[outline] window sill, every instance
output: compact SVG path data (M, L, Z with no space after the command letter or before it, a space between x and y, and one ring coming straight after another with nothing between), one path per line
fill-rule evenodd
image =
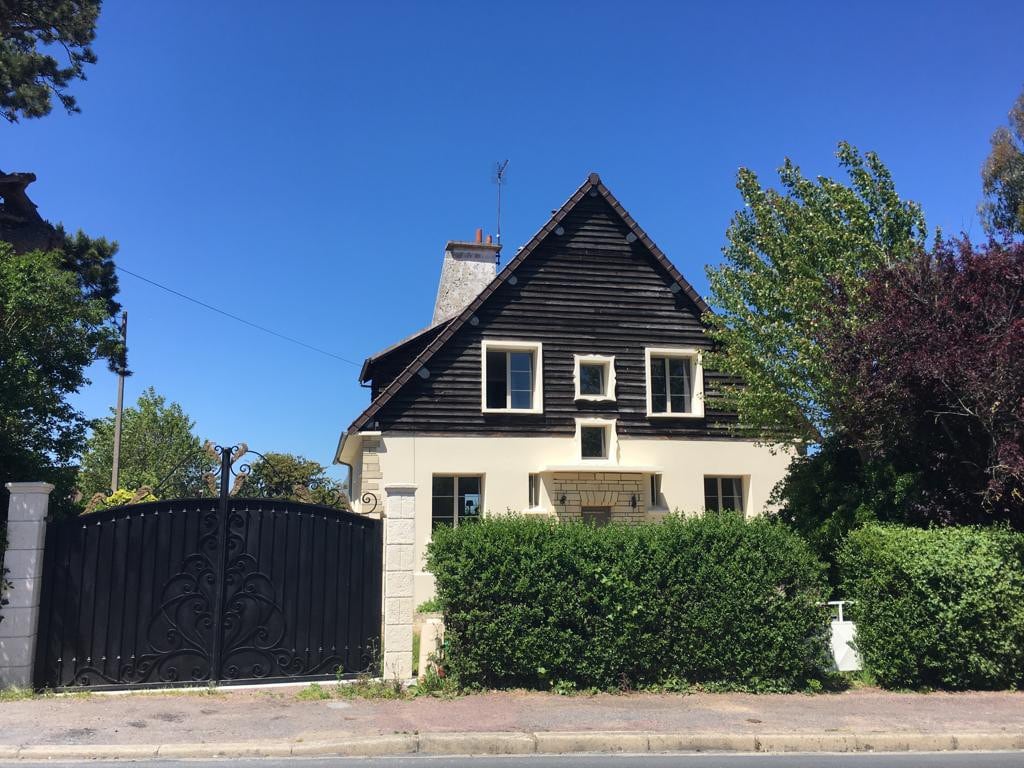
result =
M484 414L499 414L506 415L510 414L533 415L543 414L543 409L533 408L528 409L510 408L485 408L480 411Z
M614 396L598 395L581 395L576 395L575 399L578 403L580 401L591 402L615 402L616 398Z
M699 419L704 418L704 412L680 413L662 413L648 412L647 417L651 419Z

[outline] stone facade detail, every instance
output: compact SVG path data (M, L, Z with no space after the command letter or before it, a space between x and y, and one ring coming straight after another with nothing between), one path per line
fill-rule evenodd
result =
M412 677L413 657L414 581L413 576L415 537L415 485L387 485L384 518L384 538L385 546L384 573L383 674L384 678L405 680Z
M371 517L381 517L385 501L383 497L383 478L380 460L380 454L383 450L383 438L379 435L363 435L362 440L362 451L358 495L361 504L360 509L364 512L368 512L374 503L371 499L368 503L361 501L368 492L378 503Z
M8 545L5 553L1 553L11 586L7 594L9 603L1 609L3 618L0 622L0 688L12 686L29 687L32 683L40 603L44 544L49 494L55 486L41 482L28 483L7 483L6 487L10 494L7 529Z
M644 493L644 475L640 473L596 472L557 472L552 476L550 489L552 501L557 516L560 521L582 520L582 508L587 507L610 507L612 522L647 523L651 518L647 511L648 501ZM565 503L560 503L563 495L566 499Z

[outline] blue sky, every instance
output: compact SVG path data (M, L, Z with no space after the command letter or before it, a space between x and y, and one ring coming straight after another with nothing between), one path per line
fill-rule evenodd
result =
M493 162L510 158L502 225L507 259L594 169L700 292L706 291L705 265L719 260L727 222L740 201L733 182L739 166L752 167L768 182L786 155L811 173L835 173L834 150L840 138L881 153L903 195L923 203L930 227L978 236L979 171L992 129L1001 124L1024 81L1024 3L881 3L433 2L313 3L222 2L105 0L96 46L99 62L75 91L84 113L0 126L0 169L38 173L31 193L46 218L120 241L120 264L187 294L355 361L429 323L444 242L494 228ZM186 407L204 438L300 453L329 464L339 433L369 401L354 366L275 339L123 275L121 299L130 315L129 403L148 385ZM102 416L113 403L117 383L100 366L76 402L89 416Z

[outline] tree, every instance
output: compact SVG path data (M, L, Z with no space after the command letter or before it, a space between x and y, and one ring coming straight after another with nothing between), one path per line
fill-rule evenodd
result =
M883 458L869 458L856 448L846 445L836 437L830 437L816 450L794 458L784 478L772 492L771 503L777 508L775 515L804 538L822 561L830 564L829 579L833 585L838 584L839 575L835 565L835 555L849 532L870 522L904 522L907 517L906 510L917 501L918 477L912 472L901 473Z
M344 493L342 484L327 476L325 467L317 462L298 455L286 453L268 453L263 457L251 462L251 471L236 495L244 497L271 498L282 498L340 508L348 508L348 500Z
M92 46L102 0L0 0L0 115L10 122L18 122L21 117L36 118L50 114L55 97L69 114L80 112L76 99L66 91L73 81L86 79L85 66L97 62ZM59 51L63 53L62 59L52 54Z
M920 254L914 261L885 265L870 276L859 304L860 324L845 328L834 327L835 335L824 339L827 360L837 376L852 382L835 413L845 427L844 439L875 461L885 461L899 473L915 475L918 489L905 513L909 522L951 524L1005 521L1024 529L1024 244L992 241L978 248L961 239L938 242L931 254ZM851 311L840 302L835 311L845 313Z
M919 205L899 199L890 173L874 153L863 155L844 142L838 148L838 160L850 179L848 186L828 178L808 179L788 159L779 171L782 191L762 187L753 171L740 169L737 184L746 206L735 215L728 230L724 265L708 269L714 313L706 317L718 350L708 355L704 366L736 378L722 390L723 405L739 413L738 431L774 442L793 440L818 443L838 429L831 411L845 384L828 365L819 340L821 324L833 321L855 326L866 273L877 266L908 259L924 246L925 224ZM838 318L831 310L837 293L847 298L850 312Z
M105 299L82 291L77 274L64 268L64 254L59 251L16 253L8 243L0 242L0 473L2 482L32 479L48 479L59 487L53 498L58 506L69 496L73 479L72 461L84 445L88 420L66 400L88 382L84 371L93 362L104 357L121 360L120 341L116 328L111 323Z
M160 498L193 497L205 495L206 487L202 475L211 468L211 462L200 440L193 432L195 425L178 403L167 403L166 398L157 394L154 388L149 387L139 396L136 406L124 409L122 420L122 434L120 450L119 488L137 489L147 487ZM89 500L95 493L110 493L115 415L111 415L95 423L82 458L79 487L84 497Z
M983 190L987 198L981 207L981 213L986 229L990 234L1002 231L1024 234L1024 89L1009 112L1009 125L998 127L991 138L991 151L982 168Z

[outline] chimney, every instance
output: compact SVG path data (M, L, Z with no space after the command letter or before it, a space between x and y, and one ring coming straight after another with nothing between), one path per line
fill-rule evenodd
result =
M501 246L493 243L489 234L484 242L483 228L477 228L474 242L449 241L445 249L432 323L436 324L452 317L469 305L477 296L496 276L498 255Z

